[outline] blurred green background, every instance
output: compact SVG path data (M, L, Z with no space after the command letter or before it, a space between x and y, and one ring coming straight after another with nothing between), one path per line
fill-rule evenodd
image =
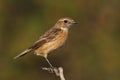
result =
M120 0L0 0L0 80L60 80L56 76L40 69L43 66L49 66L43 58L30 53L30 54L16 60L13 60L13 57L20 53L35 42L42 34L53 26L59 18L64 17L70 17L77 21L79 24L72 27L70 30L68 39L64 46L57 50L52 52L48 57L52 64L57 67L62 66L64 69L64 73L66 80L120 80Z

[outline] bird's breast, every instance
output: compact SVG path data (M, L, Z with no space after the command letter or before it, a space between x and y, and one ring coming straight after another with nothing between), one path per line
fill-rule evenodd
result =
M68 36L68 32L66 31L62 31L57 35L56 36L52 41L51 39L51 41L46 43L35 51L38 53L39 55L39 53L44 54L46 54L62 46L66 40L67 36Z

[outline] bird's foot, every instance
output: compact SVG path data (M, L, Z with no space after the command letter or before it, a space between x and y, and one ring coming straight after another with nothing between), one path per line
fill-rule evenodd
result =
M51 73L54 73L56 68L54 67L50 68L52 67L49 68L45 67L42 67L42 70L45 70Z

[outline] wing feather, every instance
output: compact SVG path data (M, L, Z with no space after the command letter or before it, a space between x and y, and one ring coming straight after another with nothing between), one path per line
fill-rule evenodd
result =
M26 54L31 52L37 49L43 45L47 42L54 40L55 37L57 37L55 36L59 34L62 30L58 28L53 28L47 32L42 36L41 36L39 40L37 41L30 47L15 57L13 58L15 59L23 56L26 55Z

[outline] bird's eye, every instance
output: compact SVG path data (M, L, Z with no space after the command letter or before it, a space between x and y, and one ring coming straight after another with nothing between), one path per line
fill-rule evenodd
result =
M64 23L67 23L69 21L65 20L64 19Z

